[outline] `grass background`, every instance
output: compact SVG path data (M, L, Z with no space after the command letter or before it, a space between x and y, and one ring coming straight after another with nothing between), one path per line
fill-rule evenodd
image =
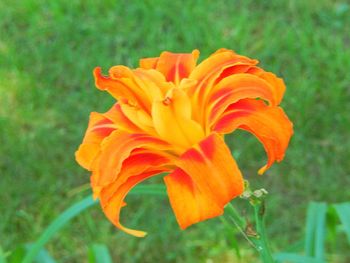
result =
M199 47L202 59L222 46L261 61L261 66L283 77L287 85L287 91L282 105L294 124L295 132L284 162L276 165L262 177L258 177L257 170L266 161L263 149L256 140L246 133L238 132L226 138L237 156L238 163L244 174L256 188L264 187L270 191L268 203L268 229L274 251L283 249L302 236L306 207L309 201L341 202L350 200L350 142L349 138L350 122L350 4L346 0L270 1L102 1L64 0L60 1L26 0L20 1L0 0L0 234L0 243L4 250L10 250L17 244L35 240L47 225L68 206L89 193L79 189L90 180L88 173L78 166L74 159L74 153L85 131L90 111L105 112L113 102L109 95L95 90L91 72L96 65L106 68L121 63L136 68L139 57L156 56L162 51L187 52ZM179 230L167 200L148 196L129 198L129 208L124 210L123 219L128 225L149 231L147 239L137 239L118 231L107 221L98 207L89 210L77 218L48 244L47 249L61 262L86 262L87 248L93 241L107 244L116 262L229 262L233 253L220 220L215 219L193 226L184 232ZM347 262L349 247L339 251L338 262ZM248 249L243 251L245 262L255 262ZM246 248L246 242L242 238L241 245Z

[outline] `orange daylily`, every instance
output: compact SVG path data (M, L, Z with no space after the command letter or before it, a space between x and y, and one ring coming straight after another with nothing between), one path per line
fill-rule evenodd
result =
M292 124L279 105L286 89L283 80L257 66L258 61L238 54L230 50L220 49L196 66L199 53L198 49L189 54L162 52L160 57L140 59L140 68L134 69L119 65L110 68L108 76L103 76L99 67L94 70L95 81L98 89L108 91L117 101L107 113L92 112L86 134L76 154L76 158L80 165L92 172L91 183L95 198L99 198L104 213L115 226L130 234L141 237L145 235L145 232L129 229L120 224L120 210L125 205L124 198L135 185L148 178L161 173L169 173L164 178L170 202L179 225L183 229L195 223L221 215L226 204L244 192L243 177L224 140L223 135L241 129L248 131L255 135L267 151L268 161L259 171L260 175L275 162L283 160L292 132Z

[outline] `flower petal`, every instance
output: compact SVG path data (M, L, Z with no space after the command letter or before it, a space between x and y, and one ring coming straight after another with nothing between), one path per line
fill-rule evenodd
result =
M163 98L166 92L173 86L171 83L167 83L163 75L155 70L150 70L140 69L132 70L127 67L118 65L110 68L108 77L101 75L101 68L95 68L94 73L96 87L102 90L107 90L112 96L118 100L126 100L129 104L137 106L147 113L150 112L151 105L153 100Z
M166 158L151 151L138 153L136 150L136 153L130 155L123 163L120 173L114 182L102 188L100 195L100 201L104 212L111 222L120 229L134 236L143 237L146 233L141 231L133 230L124 227L120 222L120 213L121 209L125 204L124 199L127 194L135 185L152 176L169 170L170 159Z
M172 82L177 86L183 78L187 78L194 68L199 55L199 50L195 50L191 53L173 53L165 51L161 54L159 58L148 58L140 60L140 65L142 68L149 69L153 68L157 70L162 73L165 77L167 81Z
M154 172L145 173L141 175L132 177L124 184L116 190L112 188L112 190L107 187L101 191L101 196L103 196L105 191L115 191L111 198L107 202L103 203L101 201L102 208L104 212L107 217L116 227L129 234L133 235L137 237L144 237L147 232L135 230L124 227L120 222L120 212L122 207L125 206L124 199L127 194L133 187L139 183L155 174L161 173L161 171L152 171ZM113 184L109 187L113 188Z
M188 93L191 98L195 114L194 115L194 119L204 125L205 119L206 105L213 87L213 85L229 74L241 73L247 70L258 63L258 60L253 60L243 56L241 56L230 50L220 49L209 57L200 63L192 72L188 78L198 81L197 85L189 89Z
M117 129L131 133L143 133L143 130L138 127L125 115L121 109L121 105L117 102L109 111L103 114L103 116L104 116L113 122L113 123L117 128Z
M156 69L157 64L159 59L159 57L154 57L150 58L146 58L140 59L139 64L141 68L146 69Z
M127 103L121 102L120 104L121 110L124 116L135 126L140 129L144 133L149 133L147 134L155 135L155 131L154 129L152 120L150 115L148 114L143 110L135 106L131 105Z
M88 170L92 170L92 164L98 153L100 149L100 146L103 140L111 134L116 128L113 122L102 114L93 111L90 115L89 123L82 143L79 147L75 154L76 159L79 164L83 167Z
M176 163L179 168L172 173L164 177L171 205L173 209L180 227L183 229L193 224L222 214L224 206L230 201L242 193L244 186L242 175L239 169L223 139L220 135L214 133L183 154Z
M280 104L286 89L283 79L279 78L274 74L270 72L267 72L262 69L258 67L250 67L252 68L248 69L247 73L252 74L253 74L266 81L274 88L274 92L275 96L276 104Z
M210 99L208 103L208 125L209 125L217 120L229 105L238 101L239 100L247 98L259 98L269 102L270 105L275 106L277 105L278 96L275 92L275 88L268 82L263 79L251 74L241 73L239 74L235 74L222 79L219 83L214 86Z
M143 135L130 135L116 130L104 144L91 178L91 183L95 198L99 197L101 205L105 214L114 225L124 231L130 234L141 237L145 235L143 231L132 230L124 227L119 223L121 209L125 204L124 199L128 192L137 184L151 176L173 169L173 156L166 153L166 144L156 139Z
M137 149L146 149L153 150L156 152L164 152L163 155L168 155L165 151L171 149L170 145L154 137L144 134L129 134L122 131L118 130L113 132L110 136L103 141L99 154L96 161L96 166L93 172L92 181L95 196L98 196L101 188L114 182L118 177L122 168L124 161L130 156L131 152Z
M262 100L244 99L228 107L224 113L212 129L219 133L230 133L239 128L250 132L256 136L263 145L268 156L267 164L259 170L259 174L263 173L276 161L280 161L283 159L291 137L293 133L293 126L291 122L280 107L267 106Z
M166 99L162 101L158 101L154 102L152 110L152 116L155 129L162 139L174 145L180 154L204 138L204 133L200 125L191 119L191 115L192 113L190 100L184 91L175 87L174 89L170 90Z

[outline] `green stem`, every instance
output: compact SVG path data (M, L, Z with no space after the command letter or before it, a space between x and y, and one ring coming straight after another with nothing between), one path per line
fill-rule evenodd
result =
M253 238L252 238L258 249L262 262L267 263L271 263L275 262L272 256L267 237L265 227L265 216L264 218L265 210L265 205L264 200L258 200L253 203L255 220L256 224L256 228L257 236Z
M265 208L263 200L251 200L250 204L254 207L254 213L255 221L256 225L254 231L252 228L236 210L233 205L229 203L226 207L226 211L227 211L231 219L235 225L242 234L247 241L257 250L263 263L274 263L271 251L268 244L268 241L265 229L264 221L264 216Z

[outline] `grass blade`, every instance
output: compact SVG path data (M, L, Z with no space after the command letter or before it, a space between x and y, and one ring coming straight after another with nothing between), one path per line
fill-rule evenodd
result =
M286 249L284 251L289 253L294 252L294 253L302 251L305 246L304 244L305 242L304 240L300 240L296 242L291 245Z
M337 204L333 205L336 210L340 220L343 226L348 239L349 245L350 243L350 203L349 202L345 203Z
M109 251L106 245L102 244L94 244L90 247L89 252L89 263L112 263L112 259L110 255Z
M50 254L45 248L42 248L38 253L34 260L35 262L40 263L56 263L56 262ZM33 246L34 245L30 243L25 246L27 252L28 251L33 247Z
M318 259L322 261L324 260L324 250L326 230L326 223L327 203L322 203L310 202L307 213L306 229L305 240L305 252L307 256L312 257L314 256Z
M312 257L304 256L292 253L278 253L274 255L274 259L278 262L285 263L323 263L323 260L320 260Z
M90 195L89 196L80 201L69 208L64 212L49 225L44 232L35 243L31 246L26 254L24 259L22 263L28 263L32 262L37 256L44 246L52 237L58 231L73 218L84 210L88 208L93 205L98 203L98 201L94 201ZM166 196L165 186L160 184L152 184L148 185L140 185L134 188L129 194L149 194L153 195Z
M315 229L316 213L316 204L312 202L308 206L306 223L305 238L305 252L307 256L312 256L314 251L314 233Z
M7 262L12 263L18 263L22 262L23 259L26 253L26 249L24 245L18 245L11 251L7 259Z
M325 256L325 246L326 228L326 224L327 204L325 203L318 203L317 206L316 228L315 235L315 256L317 259L324 260Z
M0 263L6 263L7 262L5 254L1 246L0 247Z
M91 196L89 196L80 201L69 208L53 221L46 229L39 238L33 245L29 250L24 259L22 263L29 263L33 261L44 246L52 237L55 233L59 231L63 226L73 218L84 210L98 202L93 200Z

